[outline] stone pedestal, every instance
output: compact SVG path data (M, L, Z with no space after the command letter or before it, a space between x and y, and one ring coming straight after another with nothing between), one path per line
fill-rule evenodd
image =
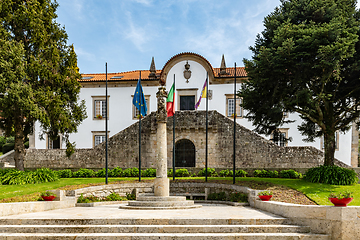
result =
M180 196L169 196L169 189L170 184L169 180L167 176L167 134L166 125L167 119L166 104L166 100L167 94L164 87L162 85L156 95L157 97L157 106L158 108L156 113L157 125L157 130L156 137L157 141L156 156L156 178L154 181L154 194L149 195L147 194L142 194L137 197L136 201L129 202L127 206L121 206L121 208L132 209L162 210L171 209L184 209L201 207L201 205L194 205L194 201L187 201L186 197Z

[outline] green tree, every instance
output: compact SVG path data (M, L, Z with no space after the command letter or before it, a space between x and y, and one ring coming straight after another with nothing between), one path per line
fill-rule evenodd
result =
M24 140L28 134L32 133L35 121L40 121L43 132L53 140L61 133L67 142L67 146L72 145L68 139L69 134L77 131L77 127L86 116L84 102L79 100L80 85L77 80L81 77L78 71L76 55L72 46L67 45L67 35L64 29L55 21L58 4L50 0L0 0L0 7L0 114L1 118L0 125L5 131L7 135L15 135L15 164L17 169L24 170L24 159L25 155Z
M254 53L251 60L243 59L249 79L237 95L244 98L243 107L249 111L246 117L253 122L256 131L263 134L271 134L276 128L292 121L283 117L283 112L298 113L303 121L298 127L299 131L306 137L304 141L313 141L317 137L324 136L325 165L334 165L335 133L338 130L345 132L350 128L350 123L359 118L360 90L359 73L360 75L359 13L355 8L357 0L281 0L281 5L264 19L265 28L262 33L258 35L254 46L249 49Z

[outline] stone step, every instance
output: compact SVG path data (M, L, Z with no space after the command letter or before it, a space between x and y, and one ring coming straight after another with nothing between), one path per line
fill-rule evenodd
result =
M223 219L219 218L209 219L185 218L161 218L157 219L149 218L125 218L121 219L115 218L108 218L86 219L79 218L75 219L57 218L52 218L48 219L44 218L32 218L14 219L10 218L4 219L0 219L0 226L3 225L151 225L155 224L160 225L280 225L284 224L287 225L291 225L292 221L289 219L280 217L275 219L245 219L241 218L237 219L236 218L228 219L229 218ZM146 213L143 214L146 216Z
M185 233L183 232L190 233L310 233L310 228L305 226L285 225L2 225L0 228L0 233Z
M132 201L128 203L130 206L134 206L151 207L164 207L183 206L189 206L194 205L194 201L190 201L192 200L188 201L160 201L162 202L154 201Z
M329 236L324 235L305 233L0 233L0 239L15 240L22 239L35 240L52 239L50 240L85 239L102 239L111 240L115 239L128 240L137 240L141 239L152 240L156 240L160 239L165 240L204 240L208 239L215 240L236 240L240 239L245 240L312 240L329 240Z
M168 201L166 202L175 201L186 201L186 197L184 196L159 196L149 195L151 194L146 195L140 194L137 198L136 200L139 201Z

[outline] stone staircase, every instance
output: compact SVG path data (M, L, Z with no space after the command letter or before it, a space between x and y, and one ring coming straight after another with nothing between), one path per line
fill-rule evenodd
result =
M76 239L110 239L133 240L146 239L153 240L157 239L170 240L176 239L183 240L203 240L207 239L216 240L228 240L232 239L251 240L296 240L330 240L330 236L310 233L310 228L306 226L298 226L292 225L290 220L285 218L271 219L207 219L194 217L187 219L136 219L132 218L112 219L12 219L0 219L0 239Z

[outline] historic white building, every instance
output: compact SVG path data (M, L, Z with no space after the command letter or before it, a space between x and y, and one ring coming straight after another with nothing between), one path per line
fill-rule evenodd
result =
M81 84L80 99L86 101L87 110L87 117L79 127L78 133L70 135L70 142L76 141L76 148L91 148L105 140L105 120L108 119L108 133L109 137L126 128L138 120L138 115L132 102L135 88L141 72L142 85L147 102L148 112L156 111L156 94L161 80L169 91L175 78L175 110L194 110L194 105L198 100L208 72L209 82L209 93L208 110L215 110L228 117L233 118L234 108L234 67L227 68L223 58L220 68L215 68L202 56L192 53L181 53L170 58L161 70L155 70L154 59L151 64L150 70L135 71L115 73L108 73L108 116L105 116L105 83L106 77L105 73L87 74L82 74ZM344 134L336 133L336 150L335 157L349 165L357 166L357 160L358 132L354 129ZM310 143L302 141L303 137L296 128L302 119L296 114L284 114L288 119L297 120L293 123L282 126L280 130L286 138L293 139L289 142L279 142L278 144L286 146L313 146L322 150L322 139L318 139L314 142ZM47 140L39 140L39 124L35 125L35 135L30 140L30 147L41 149L64 148L61 137L56 141ZM237 99L236 108L237 122L249 129L253 129L251 122L242 117L246 114L239 106L241 99ZM236 71L237 79L236 89L241 88L241 82L246 79L246 73L243 67L238 67ZM206 110L206 99L202 99L199 110Z

